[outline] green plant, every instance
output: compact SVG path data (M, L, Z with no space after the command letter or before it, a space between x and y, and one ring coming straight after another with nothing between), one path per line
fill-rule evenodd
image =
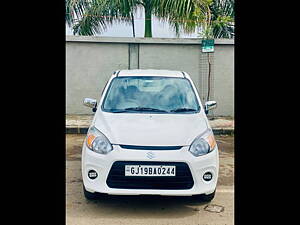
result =
M212 22L213 34L214 38L233 38L234 34L234 0L214 0L212 6L211 4L210 8L212 15Z
M222 38L233 38L234 34L234 0L210 0L206 3L209 7L207 11L206 12L206 17L207 19L202 22L201 25L202 28L201 37L205 39Z
M160 20L169 22L179 36L180 29L183 29L186 33L193 32L198 24L198 19L204 17L206 8L202 7L196 14L195 11L197 9L196 5L199 6L206 5L206 2L212 0L66 0L66 20L69 26L73 26L74 34L85 35L93 35L97 33L100 33L107 29L107 26L111 25L116 22L132 23L132 16L138 7L143 7L145 11L145 30L144 37L152 37L152 28L151 23L153 15L157 16Z

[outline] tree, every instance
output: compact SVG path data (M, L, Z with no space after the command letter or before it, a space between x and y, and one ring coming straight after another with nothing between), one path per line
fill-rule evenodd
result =
M196 9L194 12L194 16L195 16L194 20L198 22L198 26L201 28L200 37L205 39L222 38L233 38L234 34L234 0L206 0L203 5L196 4ZM202 9L203 13L199 13Z
M156 15L161 19L164 20L172 25L178 37L181 30L185 33L191 33L195 32L196 28L200 28L202 30L201 34L201 38L209 39L218 38L234 38L234 0L194 0L190 2L191 6L190 5L191 9L189 14L180 15L180 11L178 15L175 13L165 17L160 17L160 15Z
M212 29L213 37L216 38L233 38L234 36L234 0L213 0L212 4L210 5L210 9L212 16Z
M207 0L66 0L66 20L69 26L73 26L74 34L85 35L92 35L103 32L107 27L115 22L122 22L130 24L132 21L132 16L138 7L143 7L145 11L145 30L144 37L152 37L152 28L151 24L153 15L157 16L160 20L169 22L177 33L175 34L179 34L179 30L182 29L188 33L193 32L199 23L199 19L203 18L205 13L206 7L202 7L202 9L197 11L197 15L194 13L198 6L207 5Z

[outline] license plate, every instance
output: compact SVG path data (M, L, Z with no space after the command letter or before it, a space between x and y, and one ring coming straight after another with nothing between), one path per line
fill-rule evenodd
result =
M125 176L176 176L176 166L155 165L154 165L125 165Z

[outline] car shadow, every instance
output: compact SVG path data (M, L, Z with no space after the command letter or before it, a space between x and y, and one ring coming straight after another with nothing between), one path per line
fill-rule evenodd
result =
M209 203L205 202L201 202L191 197L186 197L156 196L116 196L108 195L95 200L89 200L83 199L81 207L85 207L85 214L90 214L89 216L105 218L114 218L118 217L120 218L124 217L129 218L180 218L193 215L198 213Z

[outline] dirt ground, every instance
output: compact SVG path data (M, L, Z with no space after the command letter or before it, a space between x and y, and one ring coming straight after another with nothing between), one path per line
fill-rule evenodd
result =
M234 141L234 136L215 136L218 144L220 157L220 166L219 177L216 196L211 203L200 203L189 197L173 197L151 196L111 196L101 200L89 201L84 198L82 191L81 164L81 148L86 135L72 134L66 135L66 203L66 217L67 225L87 225L118 224L131 225L135 224L144 225L165 225L169 224L180 225L190 224L201 225L234 225ZM221 209L221 212L214 212L213 209Z

